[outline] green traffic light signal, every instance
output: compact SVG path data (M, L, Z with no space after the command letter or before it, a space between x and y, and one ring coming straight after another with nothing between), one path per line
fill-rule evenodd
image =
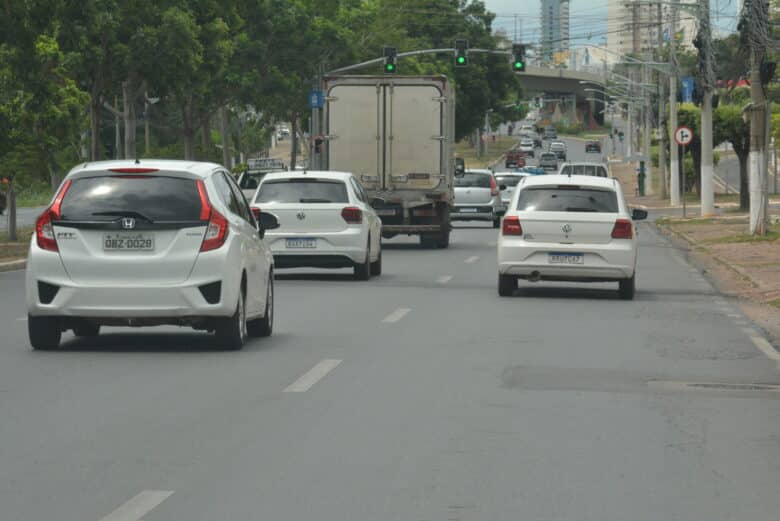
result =
M387 63L385 66L385 71L389 73L391 73L395 71L395 64L391 63Z
M516 70L520 70L524 69L524 63L521 61L515 61L514 63L514 67Z
M465 64L466 60L467 59L463 56L458 56L457 60L458 64Z

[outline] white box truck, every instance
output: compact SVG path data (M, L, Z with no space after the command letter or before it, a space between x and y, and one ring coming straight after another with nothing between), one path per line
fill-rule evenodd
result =
M422 246L445 248L449 245L450 227L450 210L453 200L455 114L454 86L443 76L331 76L324 78L324 93L325 97L322 163L326 170L351 172L359 179L382 221L383 237L388 238L401 234L419 235Z

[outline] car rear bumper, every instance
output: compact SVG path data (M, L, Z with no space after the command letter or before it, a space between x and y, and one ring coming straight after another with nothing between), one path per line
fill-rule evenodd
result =
M300 266L314 267L344 267L365 262L368 237L361 229L357 228L335 233L316 233L312 234L304 233L266 233L266 240L275 259L275 266L280 268ZM287 248L287 238L294 239L314 239L315 248ZM340 263L335 259L343 259ZM322 264L334 264L331 266L327 266Z
M554 244L535 244L513 239L509 240L503 238L499 240L498 255L498 270L501 274L545 280L596 281L616 281L632 277L635 271L636 259L636 252L630 240L623 243L614 241L607 244L590 246ZM579 253L584 255L584 264L551 264L549 253Z

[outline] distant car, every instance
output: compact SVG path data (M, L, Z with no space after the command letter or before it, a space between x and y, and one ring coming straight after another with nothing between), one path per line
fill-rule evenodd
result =
M214 331L219 345L229 349L241 349L249 336L270 336L273 324L273 260L262 234L277 225L272 216L266 216L259 224L230 174L221 165L188 161L144 160L93 162L74 168L65 178L52 203L37 220L27 260L26 287L29 338L33 349L53 349L59 346L62 332L71 329L77 337L96 337L102 326L151 326L166 325L189 326L197 330Z
M558 157L556 153L552 152L542 152L539 157L539 166L545 170L558 170Z
M628 300L633 299L635 292L635 278L638 243L633 221L647 218L646 210L628 210L620 185L616 180L587 176L551 176L527 177L516 189L503 222L498 242L498 292L500 296L512 296L519 278L533 281L618 282L620 298Z
M555 139L557 139L557 132L555 128L553 127L547 127L544 131L544 138L548 140Z
M519 143L519 150L529 157L535 157L535 150L534 143L532 138L522 138Z
M520 131L521 135L525 134L526 135L531 135L536 134L536 131L533 125L527 124L523 124L520 129Z
M267 174L273 172L286 171L287 167L281 159L273 158L261 158L259 159L252 159L248 160L248 170L240 175L238 179L238 184L247 200L251 201L259 184L261 179Z
M558 174L567 176L572 175L580 175L600 177L610 177L609 173L609 169L607 165L603 163L593 162L573 162L569 163L564 163L558 171Z
M586 142L585 147L585 152L588 153L601 153L601 145L599 141L598 141L592 140L594 141L590 141Z
M467 170L462 174L455 177L454 186L455 200L449 218L454 221L472 220L487 221L493 222L494 229L500 226L500 219L505 209L502 202L496 179L490 170Z
M536 135L533 137L534 147L537 148L542 148L543 144L542 139Z
M565 143L561 141L552 141L549 146L549 152L555 153L558 159L565 161L567 158L567 147Z
M253 212L274 215L280 226L266 234L266 240L272 252L277 269L298 267L337 268L352 267L356 280L367 280L373 275L380 275L382 270L381 231L381 221L370 204L367 194L351 173L312 170L304 172L293 171L267 174L261 181L251 205Z
M510 201L515 188L522 179L532 174L524 172L502 172L494 174L498 185L503 205L506 209Z
M520 168L525 166L526 164L525 154L518 149L513 149L505 153L505 168Z

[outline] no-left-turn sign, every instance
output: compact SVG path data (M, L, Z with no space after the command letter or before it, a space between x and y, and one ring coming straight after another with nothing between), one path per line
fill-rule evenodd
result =
M689 128L684 126L680 126L675 132L674 136L675 140L678 144L682 146L686 146L690 144L693 139L693 131Z

